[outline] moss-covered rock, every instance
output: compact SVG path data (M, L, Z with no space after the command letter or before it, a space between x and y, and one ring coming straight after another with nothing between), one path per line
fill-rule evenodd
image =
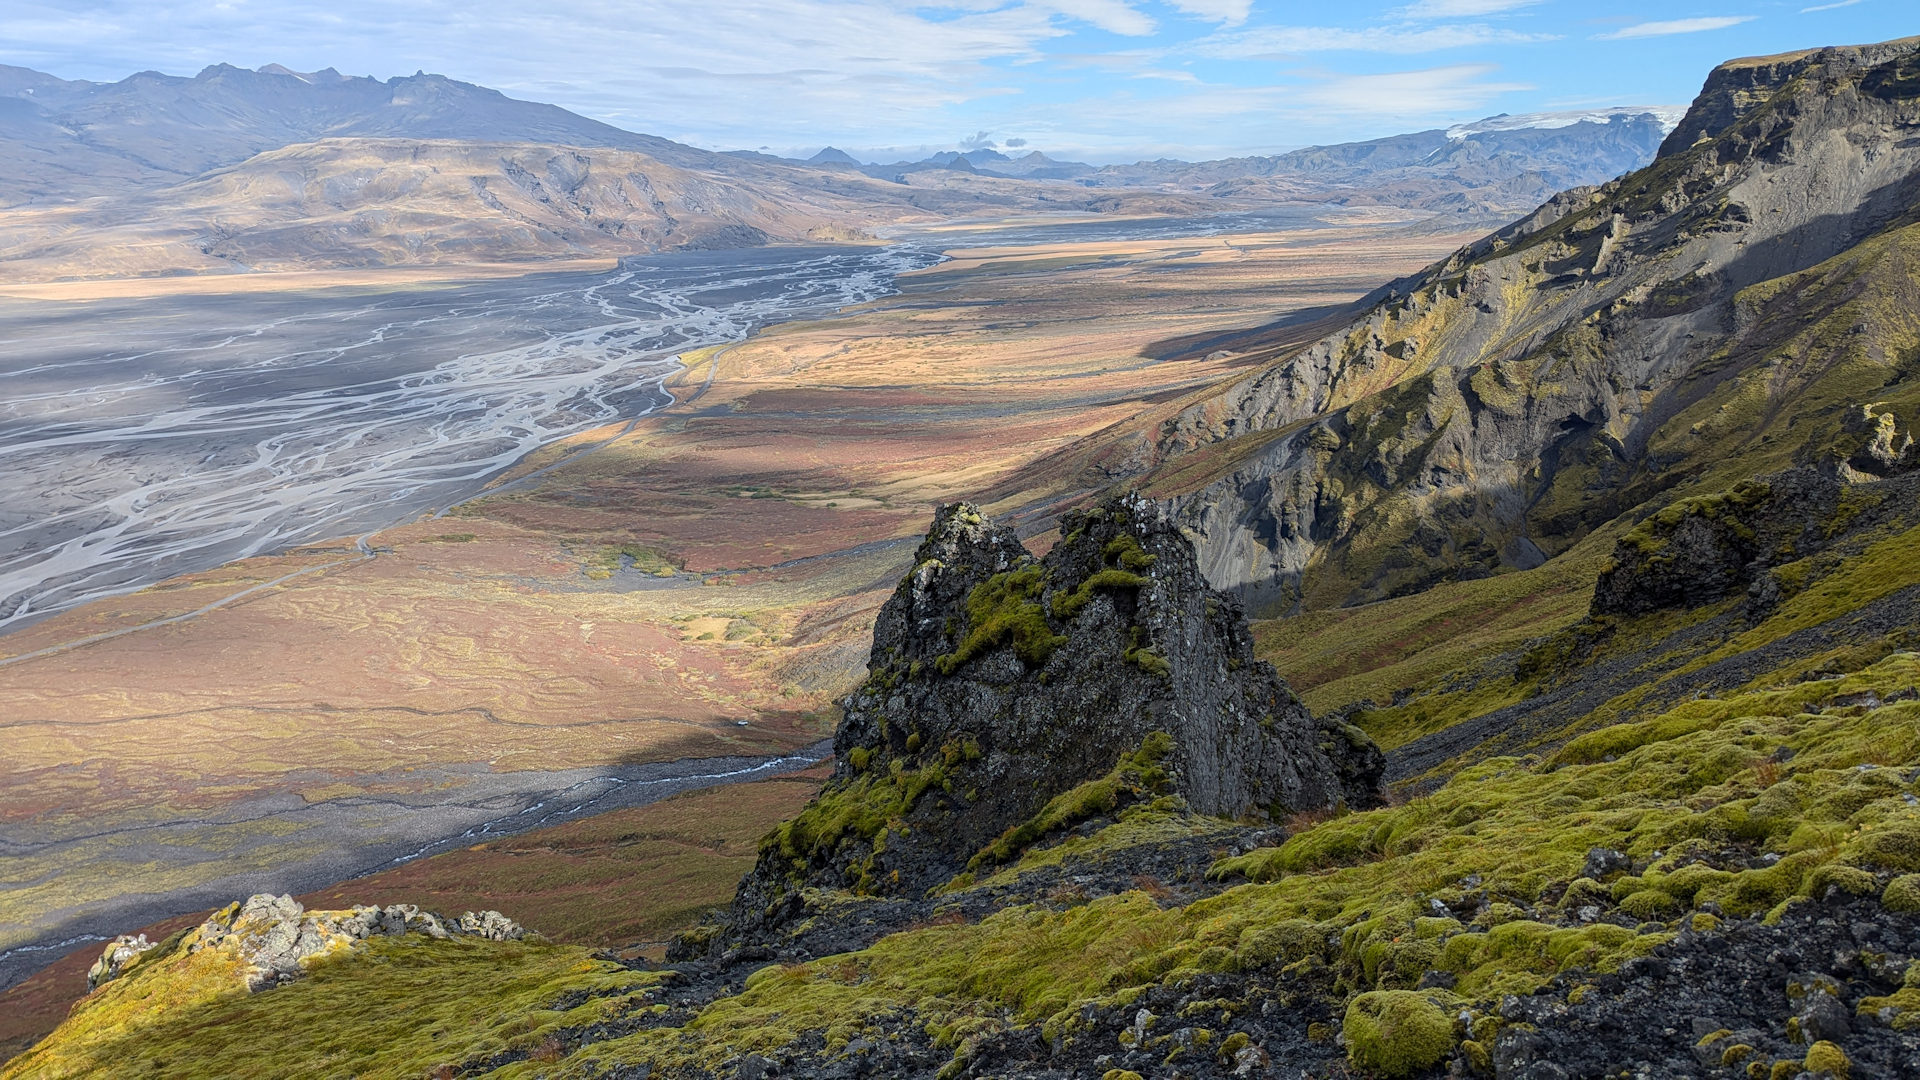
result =
M1814 550L1826 532L1809 526L1830 520L1841 496L1841 487L1832 477L1812 469L1797 469L1762 479L1742 480L1727 490L1679 499L1651 514L1622 536L1596 585L1591 611L1595 616L1640 614L1665 608L1696 607L1744 590L1766 566L1794 561Z
M1832 1077L1836 1080L1847 1080L1850 1074L1851 1062L1842 1048L1832 1041L1816 1041L1810 1046L1802 1063L1803 1070L1816 1075Z
M1063 518L1061 540L1042 558L1030 556L1016 535L963 503L939 510L913 566L877 617L867 681L848 698L836 738L837 772L813 805L770 837L730 916L732 944L773 935L806 917L808 888L851 889L860 895L922 896L966 869L987 873L1043 836L1153 796L1179 797L1195 812L1239 819L1374 805L1384 760L1367 736L1336 720L1316 721L1254 651L1239 605L1206 585L1189 542L1156 503L1124 495Z
M1894 878L1887 885L1882 894L1882 901L1889 910L1910 913L1920 913L1920 874L1906 874Z
M1453 1048L1453 1025L1445 1010L1427 993L1391 989L1358 995L1347 1008L1342 1029L1347 1041L1350 1060L1357 1067L1384 1077L1410 1077L1432 1068L1447 1057Z

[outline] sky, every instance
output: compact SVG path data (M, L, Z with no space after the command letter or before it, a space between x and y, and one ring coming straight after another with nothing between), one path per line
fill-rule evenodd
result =
M190 76L208 64L267 65L389 78L425 70L561 106L616 125L709 148L804 154L831 144L873 160L984 146L1101 163L1167 156L1194 160L1385 136L1494 115L1626 105L1685 104L1721 59L1920 34L1913 0L1411 0L1405 3L1305 3L1288 0L896 0L573 0L557 12L516 0L9 0L0 5L0 61L66 77L111 81L143 69Z

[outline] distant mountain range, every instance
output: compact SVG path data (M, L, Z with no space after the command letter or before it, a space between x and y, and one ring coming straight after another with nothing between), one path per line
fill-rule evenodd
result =
M1012 178L1066 180L1085 187L1164 190L1271 201L1301 201L1395 205L1440 211L1498 214L1524 212L1565 188L1601 183L1646 164L1686 111L1680 106L1633 106L1594 110L1495 116L1472 123L1360 142L1309 147L1282 154L1192 162L1170 159L1103 166L1054 159L1037 150L1016 158L991 148L936 153L918 161L868 165L831 146L805 161L814 166L851 168L875 178L894 179L933 168Z
M35 200L61 201L183 181L287 145L331 138L401 138L421 140L510 141L638 151L674 164L689 164L700 152L673 142L616 128L554 106L509 98L494 90L425 73L388 80L343 76L331 69L302 74L277 65L251 70L221 64L188 78L144 71L114 83L68 81L25 68L0 66L0 204Z
M542 259L788 242L861 240L887 228L1014 213L1201 214L1290 203L1389 206L1482 219L1524 212L1566 186L1601 182L1648 161L1678 113L1660 107L1493 118L1470 125L1275 155L1194 163L1166 160L1103 167L988 149L943 152L916 162L868 165L831 146L803 161L747 152L713 152L616 127L486 88L426 73L384 80L271 66L250 70L222 64L189 78L146 71L112 84L69 80L24 68L0 66L0 279L12 280Z

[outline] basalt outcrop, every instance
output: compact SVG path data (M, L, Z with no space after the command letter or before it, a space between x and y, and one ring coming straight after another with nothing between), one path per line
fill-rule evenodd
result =
M1121 496L1064 517L1059 541L1042 557L1031 555L1014 532L963 503L941 508L907 575L878 615L867 681L848 698L835 741L836 773L817 803L767 841L733 908L729 936L742 941L792 920L804 908L802 893L810 886L851 889L862 894L916 896L963 870L1008 859L1024 845L1129 800L1173 799L1207 816L1267 819L1293 812L1365 807L1378 803L1382 754L1358 728L1310 714L1268 664L1258 660L1238 602L1208 587L1195 562L1192 545L1159 505L1137 496Z
M1678 500L1641 521L1616 544L1614 555L1599 575L1591 610L1594 615L1636 614L1668 608L1694 607L1750 588L1773 566L1794 562L1819 550L1846 524L1842 505L1847 486L1829 472L1807 468L1741 481L1728 490Z

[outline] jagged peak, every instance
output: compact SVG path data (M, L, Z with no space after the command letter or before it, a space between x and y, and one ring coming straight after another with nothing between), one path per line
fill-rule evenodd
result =
M1678 125L1663 143L1658 156L1663 158L1685 151L1699 142L1721 134L1793 80L1816 70L1829 77L1862 71L1920 51L1920 35L1875 44L1825 47L1768 56L1741 58L1722 63L1709 74L1702 89Z
M805 907L804 890L818 885L880 895L915 895L952 878L980 852L1064 795L1128 763L1161 771L1149 787L1198 813L1236 818L1374 804L1384 759L1369 739L1341 721L1314 718L1269 665L1257 659L1240 605L1206 585L1191 544L1162 504L1128 492L1062 516L1059 539L1043 557L1030 555L1013 532L964 502L940 508L912 567L876 620L868 680L846 700L835 739L836 773L819 798L768 842L734 905L729 936L739 940L781 935Z

